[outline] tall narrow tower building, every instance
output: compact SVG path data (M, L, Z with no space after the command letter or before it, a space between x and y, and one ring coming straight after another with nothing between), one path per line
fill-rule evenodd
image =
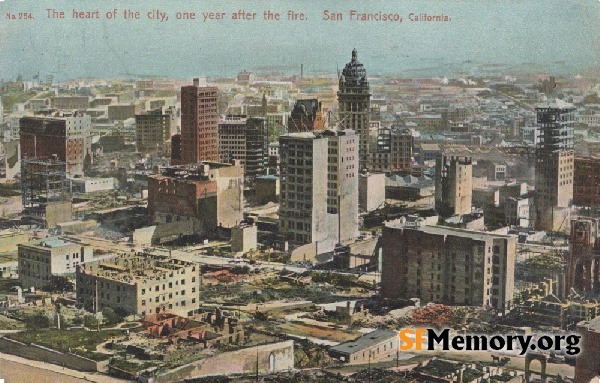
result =
M570 207L573 198L574 144L574 117L575 107L561 100L556 100L552 102L536 106L537 120L539 131L539 141L536 146L535 191L535 228L539 230L568 232L570 224Z
M471 213L472 197L472 157L448 156L444 154L439 154L436 160L435 187L435 210L443 217L449 217L454 215L467 214Z
M193 85L181 87L181 164L190 164L202 162L218 162L218 110L217 106L218 92L216 87L212 87L200 86L200 80L195 77Z
M338 103L339 103L339 117L344 129L350 129L359 135L359 169L369 168L369 135L370 113L370 89L364 66L358 61L356 48L352 52L352 58L350 62L346 64L339 78Z

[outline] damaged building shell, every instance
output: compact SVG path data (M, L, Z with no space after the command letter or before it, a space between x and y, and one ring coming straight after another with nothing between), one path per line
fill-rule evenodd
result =
M77 302L83 305L87 310L97 312L106 307L123 311L129 314L144 315L163 312L167 310L183 315L190 313L198 306L197 300L200 283L200 268L197 264L176 259L166 255L137 253L135 254L123 254L111 259L104 259L79 265L77 269Z
M148 209L149 221L154 224L168 223L186 221L193 227L193 233L202 235L209 234L219 226L230 228L240 223L243 218L243 171L240 166L218 163L202 163L196 166L167 167L161 174L148 177Z

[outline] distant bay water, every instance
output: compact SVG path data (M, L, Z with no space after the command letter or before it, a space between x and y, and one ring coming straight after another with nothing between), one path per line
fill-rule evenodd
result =
M480 75L519 72L573 74L598 68L600 54L600 2L596 0L409 0L390 1L364 0L262 0L208 0L186 1L158 0L143 1L81 0L7 0L0 3L0 78L9 81L21 73L25 79L52 74L56 80L91 77L105 78L151 76L186 78L194 76L231 77L243 69L288 75L300 73L300 64L304 64L305 75L334 73L349 60L352 48L357 48L360 60L366 67L369 75L394 74L404 77L437 76L461 74ZM400 14L403 22L361 21L348 19L352 10L362 14ZM409 21L409 13L416 15L448 16L448 22ZM98 12L100 19L72 19L72 11ZM34 20L7 20L5 15L9 13L32 12ZM253 20L231 20L231 14L256 13ZM287 21L289 11L304 13L305 21ZM196 20L176 20L177 12L196 13ZM324 10L342 15L342 20L324 21ZM64 19L48 18L48 9L66 12ZM140 19L122 19L125 9L140 13ZM280 14L280 20L263 20L265 10ZM170 18L163 22L148 17L165 11ZM204 18L209 13L224 13L224 19ZM112 12L118 16L107 20L106 15Z

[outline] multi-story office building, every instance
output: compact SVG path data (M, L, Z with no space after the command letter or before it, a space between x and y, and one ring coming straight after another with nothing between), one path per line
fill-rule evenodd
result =
M219 121L219 161L225 163L232 163L237 160L244 171L245 178L254 178L265 173L268 162L268 134L266 121L262 118L250 117L243 115L228 115Z
M89 115L82 115L77 113L69 114L65 113L52 117L24 117L19 120L20 129L21 159L29 158L43 160L55 158L66 163L68 175L82 175L86 161L91 162L92 158L90 133L91 125L91 119Z
M246 125L246 157L245 161L244 174L247 178L252 179L265 174L267 170L269 160L268 147L268 127L265 118L248 118Z
M212 87L200 86L200 79L194 78L193 85L181 87L181 161L176 164L195 164L203 161L214 162L218 162L218 91L216 87Z
M136 144L138 151L145 153L153 153L159 155L167 151L167 143L175 132L176 128L176 108L172 106L164 109L156 109L143 114L139 114L135 116L136 124Z
M288 241L293 245L317 243L318 251L327 251L326 249L358 235L358 137L351 129L341 131L325 131L321 133L293 133L280 137L280 153L281 183L279 216L280 220L280 237L282 241Z
M514 281L514 266L517 241L515 237L490 234L438 226L406 227L396 225L386 225L383 231L382 286L381 291L382 296L390 298L420 298L422 304L432 302L448 304L489 306L502 311L510 309L513 295Z
M93 248L90 246L56 237L40 239L18 245L19 281L24 288L34 287L37 288L45 288L51 285L53 276L75 273L77 265L93 260Z
M371 155L371 171L390 173L391 172L401 172L410 171L412 165L414 140L411 130L407 128L393 126L388 128L379 128L377 134L376 150Z
M165 255L137 253L135 254L122 254L113 258L89 262L77 268L77 302L90 311L96 312L108 307L130 314L145 315L162 312L169 310L181 315L186 315L199 306L200 267L196 264Z
M441 153L436 160L435 189L435 210L443 217L448 217L453 215L466 214L471 213L472 197L472 161L471 157L463 157L447 156Z
M540 131L539 141L536 146L535 189L534 201L535 209L535 228L539 230L556 231L568 231L570 223L570 207L572 203L573 195L574 151L574 117L575 107L559 99L553 102L536 106L537 120Z
M369 147L370 103L370 89L365 68L357 59L357 52L355 48L352 52L352 58L350 62L346 64L339 79L338 103L339 105L339 118L344 129L352 129L359 137L359 163L360 169L369 168L369 159L370 161Z

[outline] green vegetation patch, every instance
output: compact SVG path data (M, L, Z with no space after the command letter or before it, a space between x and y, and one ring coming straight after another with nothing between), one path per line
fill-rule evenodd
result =
M28 331L10 334L5 337L24 343L35 344L63 352L74 352L78 349L85 350L91 352L95 352L97 346L102 343L112 338L118 337L122 336L122 330L116 330L94 331L76 330L32 330Z
M10 111L15 104L22 103L32 98L36 95L36 92L29 92L27 93L9 93L2 96L2 100L6 111Z
M110 366L114 367L127 372L134 374L149 368L155 366L155 364L147 362L143 363L138 363L132 362L122 359L114 359L110 362Z

